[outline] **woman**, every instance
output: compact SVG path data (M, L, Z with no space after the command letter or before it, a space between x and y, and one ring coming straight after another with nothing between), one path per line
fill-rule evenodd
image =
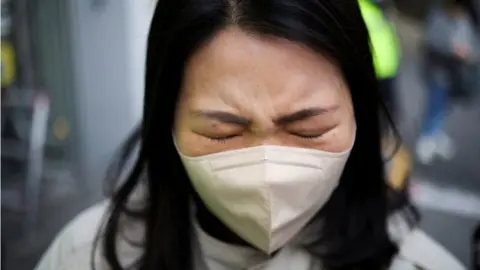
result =
M437 265L438 257L447 259L440 266L426 269L464 269L451 256L418 230L405 234L399 226L387 226L387 195L380 144L379 117L379 96L368 43L368 35L356 1L323 0L232 1L220 0L172 1L160 0L157 5L151 26L148 42L145 100L142 127L130 139L123 157L114 167L113 178L118 179L138 137L139 151L132 169L109 203L97 205L83 213L60 233L37 267L38 270L69 269L90 269L90 263L97 269L150 269L173 270L206 269L296 269L412 269L416 264ZM441 251L432 256L418 256L413 247L426 248L418 243L427 243Z
M433 158L437 155L445 159L451 159L454 154L454 147L453 142L444 130L444 124L450 103L459 99L472 99L472 94L479 88L475 85L478 80L478 64L480 53L480 45L477 30L475 26L477 21L472 0L446 0L441 4L435 6L431 11L427 21L426 42L426 77L428 92L425 119L421 128L421 135L416 148L418 158L421 163L428 164L432 162Z

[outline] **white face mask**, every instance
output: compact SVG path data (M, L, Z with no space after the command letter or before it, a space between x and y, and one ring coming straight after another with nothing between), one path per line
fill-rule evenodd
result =
M184 166L195 189L210 211L235 233L254 246L269 254L280 248L300 232L303 228L325 204L334 190L337 186L346 162L349 156L350 150L340 153L333 153L309 149L267 145L223 152L197 157L187 157L180 154Z

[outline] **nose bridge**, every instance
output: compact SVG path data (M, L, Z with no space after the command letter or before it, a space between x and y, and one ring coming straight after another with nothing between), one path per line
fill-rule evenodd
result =
M284 143L282 140L281 136L278 136L281 128L275 124L274 120L277 115L272 105L269 109L262 109L256 110L253 114L252 120L252 124L250 127L250 146L273 145L283 145Z
M270 135L272 136L267 136L263 138L258 140L259 141L259 145L282 145L282 141L277 137L279 136L275 136L275 134Z
M282 145L282 142L278 135L277 137L278 129L272 122L269 127L253 127L252 130L253 142L252 146L273 145Z
M276 113L275 107L272 103L272 97L269 98L264 98L262 104L255 104L255 101L251 103L257 105L252 108L252 126L250 127L251 131L254 141L254 146L274 144L279 142L276 142L275 136L279 128L275 125L274 120Z

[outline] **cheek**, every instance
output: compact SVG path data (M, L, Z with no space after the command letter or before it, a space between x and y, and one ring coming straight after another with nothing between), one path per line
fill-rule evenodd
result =
M331 152L342 152L346 151L351 148L354 142L356 133L356 122L352 111L346 110L342 116L338 126L333 130L325 135L322 145L314 148L321 150Z
M187 125L182 124L182 121L179 121L176 127L174 134L177 150L182 154L186 156L194 157L202 155L205 153L206 146L205 139L193 133L189 130Z
M191 138L188 126L188 118L186 117L187 105L184 99L182 97L177 104L175 115L174 125L173 130L173 134L177 149L179 152L185 155L190 156L192 151L190 150L195 146L197 142L196 142Z
M340 147L342 152L352 147L353 144L355 139L356 133L356 122L352 107L350 107L351 109L347 111L341 134L340 133L338 137L339 143L339 149Z
M331 140L332 140L331 147L331 149L327 149L327 151L336 152L341 152L346 151L351 148L354 142L355 138L355 131L356 133L355 125L350 121L348 124L342 125L334 132L333 132Z
M233 146L230 142L228 144L211 140L192 131L192 124L190 118L187 117L179 113L175 120L174 132L174 136L176 144L177 150L182 154L186 156L195 157L210 154L227 150L231 150ZM235 148L243 148L239 146Z
M192 133L178 131L180 132L176 132L175 137L176 142L178 151L182 154L186 156L191 156L193 157L202 155L204 151L204 145L200 139L195 137Z

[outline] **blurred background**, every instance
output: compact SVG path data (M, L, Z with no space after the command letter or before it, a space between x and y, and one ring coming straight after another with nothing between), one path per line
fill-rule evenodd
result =
M152 0L1 0L1 226L2 262L4 269L31 270L55 235L77 213L103 198L103 180L106 167L115 151L141 117L146 36L154 4ZM399 189L405 189L419 207L422 218L419 225L467 265L472 266L472 234L480 219L480 87L480 71L465 84L468 90L457 95L449 95L448 112L444 112L442 131L446 149L443 153L429 152L430 137L425 135L425 115L432 110L432 79L424 72L429 52L429 38L440 38L449 32L439 33L432 16L433 10L446 7L443 0L370 0L362 11L368 24L379 23L383 18L391 27L389 32L395 36L395 44L379 45L399 49L395 54L397 64L388 75L378 72L381 83L389 92L388 105L403 140L402 151L389 164L391 182ZM475 22L475 14L480 14L480 0L473 0L468 16ZM469 66L475 66L480 57L475 55L468 59ZM368 26L373 41L379 28ZM480 33L478 24L473 23L474 36ZM472 46L480 51L478 44L466 42Z

